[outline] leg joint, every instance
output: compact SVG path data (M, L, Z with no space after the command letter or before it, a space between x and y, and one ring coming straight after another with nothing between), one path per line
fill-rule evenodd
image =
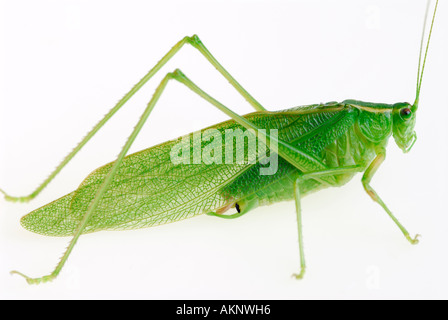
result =
M197 34L192 35L194 36L188 37L183 38L190 44L194 47L197 48L202 45L202 41L200 39Z
M169 74L171 78L178 80L185 79L186 77L185 75L180 69L176 68L173 72Z

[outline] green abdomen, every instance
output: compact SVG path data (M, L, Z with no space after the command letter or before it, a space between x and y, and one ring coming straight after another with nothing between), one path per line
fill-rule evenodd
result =
M260 165L255 165L232 183L221 191L225 198L232 199L242 207L242 203L250 203L254 207L268 205L277 202L290 200L294 198L294 183L299 175L299 171L293 166L281 158L278 158L278 171L273 175L260 175ZM317 190L320 184L314 180L310 180L300 186L302 193L306 194L311 192Z

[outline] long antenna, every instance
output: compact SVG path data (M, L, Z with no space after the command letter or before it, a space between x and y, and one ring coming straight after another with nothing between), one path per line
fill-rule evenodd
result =
M429 33L424 57L422 67L420 71L422 53L424 36L425 34L425 28L427 23L426 23L430 5L430 0L428 0L427 5L424 21L423 29L420 47L419 59L417 77L416 99L414 105L416 108L418 104L420 91L422 82L423 74L429 46L430 41L433 27L437 9L438 4L438 0L436 2L436 3Z

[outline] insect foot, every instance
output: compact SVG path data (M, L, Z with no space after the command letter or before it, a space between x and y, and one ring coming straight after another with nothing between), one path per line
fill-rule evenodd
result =
M4 197L6 201L9 201L14 202L15 200L14 198L10 196L5 192L1 189L0 188L0 193L3 194Z
M294 273L292 276L293 277L294 277L298 280L300 280L304 278L305 272L305 268L302 268L299 274Z
M56 276L51 274L40 278L31 278L25 275L20 272L16 271L12 271L10 272L13 276L13 274L17 274L21 276L26 279L26 280L30 285L44 283L49 282L55 279L56 277Z
M417 245L419 242L418 238L422 236L419 234L418 234L413 238L412 238L408 235L410 234L406 235L406 239L413 245Z
M27 202L32 199L33 196L32 195L25 197L14 197L9 195L4 191L1 189L0 188L0 193L3 194L5 200L11 202Z

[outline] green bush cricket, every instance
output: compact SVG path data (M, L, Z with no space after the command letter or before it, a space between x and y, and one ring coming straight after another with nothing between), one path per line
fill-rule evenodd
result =
M186 44L193 45L246 99L257 111L255 113L242 117L234 113L199 88L179 70L168 74L160 84L139 123L115 162L98 169L83 182L83 184L72 193L22 218L23 225L28 229L42 234L60 236L75 235L65 255L53 273L39 279L26 278L29 283L40 283L54 279L59 273L81 233L108 229L140 228L174 221L204 213L232 219L246 213L259 205L289 199L296 199L301 267L296 277L301 278L306 270L302 243L300 196L327 186L339 186L351 179L356 172L364 172L363 185L374 201L378 202L392 218L408 240L414 244L418 242L416 237L412 237L387 208L370 185L370 181L386 155L384 149L390 136L393 135L399 147L408 152L416 140L413 129L430 35L429 36L421 65L419 61L416 100L412 105L407 103L388 104L368 103L354 100L319 104L277 112L268 112L214 58L197 36L183 38L111 111L88 135L37 190L27 197L15 198L4 194L8 200L27 201L38 195L46 186L113 114L173 56ZM177 80L228 115L234 120L213 126L221 131L237 126L239 128L251 129L260 133L259 129L278 129L278 138L265 133L260 139L265 139L269 146L273 142L277 142L279 158L279 170L271 176L265 176L258 184L253 184L259 175L260 164L225 165L218 166L230 170L226 173L233 177L218 183L219 192L216 192L217 185L209 189L197 178L214 181L222 176L212 164L172 165L168 156L175 143L169 142L127 157L126 154L139 131L141 129L169 80ZM168 176L170 170L174 170L174 173L195 170L192 180L184 181L185 185L175 185L178 192L184 187L195 186L196 192L193 198L198 200L186 209L184 202L177 202L178 206L164 214L157 213L163 209L159 208L128 209L131 202L134 205L142 208L142 202L137 203L135 193L144 194L144 186L150 186L152 194L143 200L147 204L169 203L162 200L172 201L173 194L164 194L167 188L162 181L173 183L173 176ZM235 206L237 214L226 215L223 211ZM162 157L164 166L159 173L160 162ZM297 126L291 133L289 128ZM212 171L206 175L200 172ZM129 174L136 177L129 180ZM118 194L124 197L118 201ZM271 190L273 184L278 188ZM162 188L157 183L165 186Z

